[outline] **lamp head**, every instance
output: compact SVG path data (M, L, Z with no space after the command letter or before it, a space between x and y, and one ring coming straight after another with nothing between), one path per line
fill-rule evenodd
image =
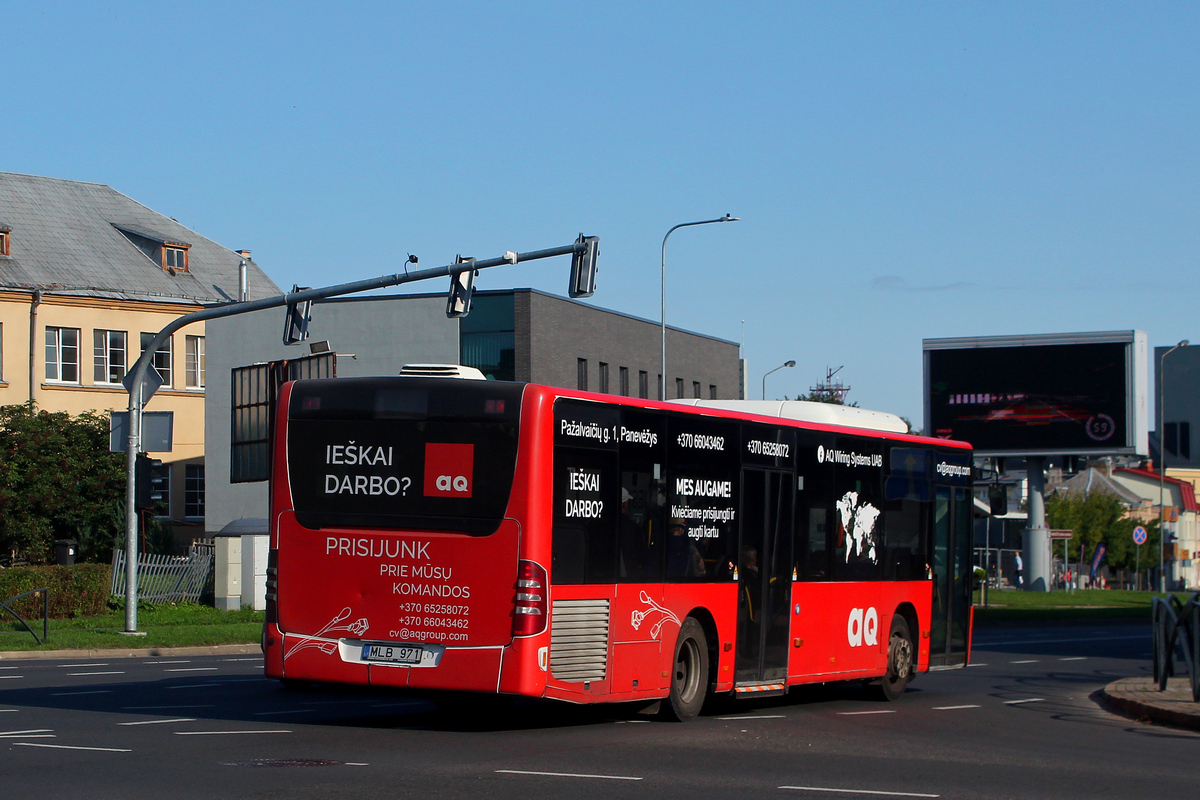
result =
M740 221L740 218L736 218L732 217L728 212L726 215L718 220L719 222Z
M796 363L794 360L790 360L786 362L785 362L784 366L787 367L795 367Z
M1190 343L1189 340L1184 339L1186 340L1182 340L1178 343L1177 347L1184 347L1189 346Z

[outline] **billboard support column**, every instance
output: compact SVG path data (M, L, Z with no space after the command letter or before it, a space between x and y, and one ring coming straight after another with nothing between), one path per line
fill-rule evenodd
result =
M1024 532L1023 551L1025 568L1024 587L1027 591L1047 592L1050 585L1050 546L1049 531L1045 519L1044 486L1045 457L1034 456L1027 459L1028 497L1028 525Z

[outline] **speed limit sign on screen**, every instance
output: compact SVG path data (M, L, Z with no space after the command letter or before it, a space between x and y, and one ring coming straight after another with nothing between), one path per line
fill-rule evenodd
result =
M1148 535L1144 526L1136 526L1133 531L1133 539L1136 545L1143 545L1147 540Z

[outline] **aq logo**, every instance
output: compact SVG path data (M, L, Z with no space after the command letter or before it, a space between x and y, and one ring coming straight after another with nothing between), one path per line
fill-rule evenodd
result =
M442 443L426 443L425 452L424 495L434 497L449 497L470 498L472 494L474 444Z
M848 641L851 647L866 646L876 646L878 642L879 624L878 612L873 606L866 609L856 608L850 610L847 626Z

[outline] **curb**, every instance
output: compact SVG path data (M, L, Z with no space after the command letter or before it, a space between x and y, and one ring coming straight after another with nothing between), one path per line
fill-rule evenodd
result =
M166 647L155 647L134 649L104 648L0 652L0 661L21 660L46 660L80 658L130 658L154 656L219 655L262 654L261 646L255 643L211 646Z
M1130 718L1141 721L1147 721L1200 731L1200 703L1192 702L1190 685L1186 678L1170 678L1166 692L1159 692L1155 680L1146 677L1121 679L1106 685L1100 694L1104 704Z

